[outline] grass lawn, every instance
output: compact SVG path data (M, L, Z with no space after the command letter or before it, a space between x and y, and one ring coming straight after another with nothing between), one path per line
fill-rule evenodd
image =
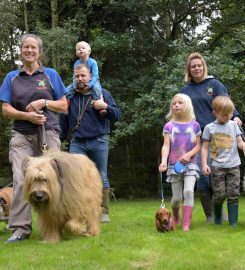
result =
M132 269L169 270L182 269L186 270L197 269L240 270L245 268L245 197L240 196L239 223L236 228L231 228L226 221L222 226L205 224L204 215L198 198L196 199L191 231L184 234L179 224L175 232L163 234L156 231L154 221L154 215L160 204L160 200L146 200L126 201L120 200L111 203L111 224L101 224L101 234L97 237L86 238L68 237L63 241L57 244L45 244L40 241L40 236L37 230L34 217L33 232L30 239L14 244L5 244L4 241L9 237L10 233L4 229L4 223L0 223L0 269L13 270L74 270L97 270L123 270ZM167 198L166 205L169 209L171 199Z

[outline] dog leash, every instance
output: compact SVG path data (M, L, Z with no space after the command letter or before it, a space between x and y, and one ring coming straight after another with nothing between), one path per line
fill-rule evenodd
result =
M40 138L41 144L41 150L43 153L47 152L48 148L48 146L46 140L45 127L43 123L42 125L38 126L38 131L37 131ZM41 110L36 112L39 114L43 114L43 111Z
M162 172L160 172L160 180L161 194L161 200L162 198L160 208L165 208L164 197L163 186L162 179L163 181Z
M41 149L43 153L47 152L48 148L47 142L46 141L46 137L44 123L41 127L42 137L42 142Z
M0 189L1 190L8 187L12 186L13 183L11 181L10 183L1 188Z

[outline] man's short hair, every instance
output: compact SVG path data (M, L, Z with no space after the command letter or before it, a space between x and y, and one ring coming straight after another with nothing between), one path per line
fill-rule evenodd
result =
M81 63L83 64L79 64L74 67L74 71L77 70L81 70L82 68L86 68L90 74L90 69L87 64Z

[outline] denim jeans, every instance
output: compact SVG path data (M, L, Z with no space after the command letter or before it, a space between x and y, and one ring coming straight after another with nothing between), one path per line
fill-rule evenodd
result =
M210 190L211 188L211 178L210 176L206 176L202 174L202 168L201 155L201 151L199 151L199 152L196 156L196 160L198 167L199 165L200 172L200 176L198 180L197 181L197 190ZM211 164L210 150L208 153L208 166L212 165Z
M90 158L96 165L100 174L103 184L103 188L107 189L110 188L110 185L107 172L108 157L109 149L108 135L103 135L98 137L89 139L81 140L74 138L71 140L69 153L83 154Z

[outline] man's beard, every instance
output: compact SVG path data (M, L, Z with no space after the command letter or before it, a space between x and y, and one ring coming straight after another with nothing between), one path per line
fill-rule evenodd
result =
M76 87L76 91L77 91L81 93L85 93L89 90L85 87L87 86L83 83L77 83Z

